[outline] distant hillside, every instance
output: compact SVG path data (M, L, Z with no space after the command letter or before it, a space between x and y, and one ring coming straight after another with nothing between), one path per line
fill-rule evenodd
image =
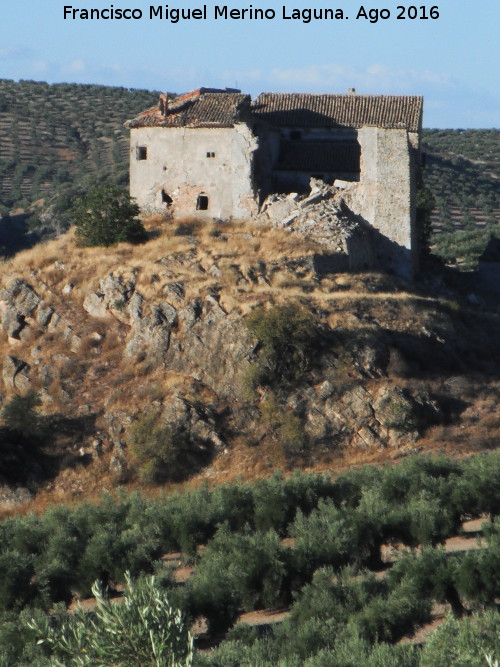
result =
M62 192L69 183L74 184L90 176L105 177L112 173L115 180L126 181L128 164L128 134L123 125L124 121L155 102L158 94L150 91L92 85L62 84L53 85L30 81L0 80L0 200L4 210L27 206L41 197L50 197L57 191Z
M423 149L426 153L425 180L426 184L433 192L436 199L436 208L435 223L448 232L451 225L468 226L474 222L485 224L498 217L500 206L500 130L424 130L423 139Z
M433 252L448 263L457 264L467 269L474 267L477 258L482 252L491 234L499 235L498 224L500 217L500 130L423 130L423 149L426 155L426 164L424 174L424 183L433 192L436 205L432 219L433 235Z

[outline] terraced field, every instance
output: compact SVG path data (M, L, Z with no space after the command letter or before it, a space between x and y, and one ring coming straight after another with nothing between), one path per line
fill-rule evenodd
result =
M128 133L123 126L124 121L156 102L157 92L92 85L60 84L53 85L29 81L16 82L0 79L0 202L7 208L23 207L40 198L49 196L66 185L89 176L113 173L117 180L126 180L128 165Z

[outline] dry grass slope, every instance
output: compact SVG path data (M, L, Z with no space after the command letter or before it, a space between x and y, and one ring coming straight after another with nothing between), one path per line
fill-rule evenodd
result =
M185 484L255 478L290 466L275 436L265 434L256 448L237 428L237 415L243 399L235 394L228 406L221 403L216 387L201 383L194 376L140 359L130 360L123 355L130 327L120 319L120 304L116 304L115 315L100 319L90 317L83 308L84 297L98 288L99 280L110 274L135 281L136 289L149 304L171 299L172 287L182 284L183 304L215 294L221 307L230 316L241 319L257 306L297 302L316 313L323 326L346 345L361 338L383 342L390 356L380 377L363 376L353 356L338 355L335 379L337 396L357 386L375 394L383 383L399 389L453 395L451 399L464 401L463 409L447 422L427 428L418 440L400 447L320 448L299 464L320 471L340 470L351 465L384 462L418 450L439 450L462 455L494 444L500 423L496 407L500 389L497 355L489 353L490 337L486 331L481 341L467 324L475 319L461 306L413 288L395 278L379 273L318 275L313 268L313 257L325 251L296 235L266 226L240 222L202 224L195 220L172 221L158 216L144 220L151 240L140 246L121 244L108 248L76 248L72 232L23 252L2 265L2 286L17 278L24 278L61 318L57 327L46 330L32 323L29 334L17 340L0 337L0 357L15 356L46 372L32 374L32 387L42 393L44 413L58 417L82 419L87 415L96 415L96 427L56 436L58 452L75 452L96 437L104 440L104 454L87 465L67 466L39 492L32 506L40 508L47 503L93 496L114 488L118 480L108 467L114 450L106 447L107 425L102 417L110 413L141 414L155 406L166 406L173 396L181 396L190 403L213 406L219 417L229 408L236 417L226 423L225 444L209 465ZM427 350L437 351L435 359L416 359ZM318 373L304 390L317 392ZM493 334L499 320L488 315ZM415 359L408 361L408 349L415 345ZM463 359L456 360L457 351L464 350ZM138 481L125 480L132 489ZM183 331L175 332L181 342ZM4 391L6 401L12 389Z

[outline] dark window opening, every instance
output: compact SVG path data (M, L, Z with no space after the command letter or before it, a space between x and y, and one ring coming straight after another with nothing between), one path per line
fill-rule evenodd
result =
M162 200L162 203L164 203L168 206L167 207L171 205L173 203L173 199L164 191L166 190L162 190L161 196Z
M302 132L297 130L293 130L291 131L290 132L290 140L294 141L298 141L301 140L302 136Z
M206 155L207 158L215 158L215 152L207 152Z
M209 199L208 196L204 195L199 195L197 201L196 209L199 210L207 210L208 208Z
M136 149L136 159L139 160L147 160L147 147L145 146L138 146Z

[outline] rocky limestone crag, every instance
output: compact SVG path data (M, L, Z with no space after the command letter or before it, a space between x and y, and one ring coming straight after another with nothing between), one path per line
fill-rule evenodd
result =
M114 317L129 325L130 329L124 351L125 356L132 359L147 358L165 365L170 370L185 374L195 379L218 385L219 395L230 394L234 391L234 384L245 360L249 360L254 344L248 342L248 334L239 317L227 314L218 302L216 294L207 294L204 298L179 304L182 298L182 287L175 285L170 291L177 303L177 307L166 301L152 304L147 303L132 282L110 275L100 281L99 291L88 294L82 307L94 317ZM172 336L174 330L182 335ZM220 378L225 378L219 385Z
M145 414L152 414L174 433L186 434L185 441L205 447L201 474L215 475L238 459L242 475L253 466L266 474L276 465L282 467L353 457L395 457L419 447L431 428L459 427L462 413L477 421L486 415L494 425L494 389L484 405L476 408L477 384L469 377L465 384L457 379L468 374L467 346L460 339L469 333L471 323L458 335L461 326L452 309L428 294L419 294L397 279L377 273L325 274L317 264L322 254L339 256L359 222L349 218L341 224L345 197L320 188L315 199L307 201L294 221L313 227L307 216L331 214L331 248L263 222L251 228L215 222L210 228L187 224L177 235L171 221L163 222L158 238L139 248L120 247L104 251L77 249L75 258L55 259L62 254L51 248L43 268L18 269L4 275L0 289L1 401L5 404L15 393L38 392L50 424L61 424L64 431L62 460L73 461L76 468L59 473L60 483L79 494L88 482L75 483L83 467L123 484L133 477L135 465L128 447L130 426ZM255 308L292 303L306 310L318 325L310 365L295 385L258 387L252 397L246 393L245 380L259 362L262 346L251 334L244 320ZM283 432L264 417L266 400L279 404L279 417L302 431L300 449L289 459L280 439ZM477 355L488 349L489 329L481 326ZM55 441L61 442L61 433L54 427ZM294 207L306 200L293 199Z
M98 289L85 295L81 306L90 318L116 323L126 328L121 347L124 363L147 363L170 374L176 374L211 390L219 401L237 402L247 432L263 430L258 412L249 407L246 412L241 396L242 378L255 359L256 345L238 312L228 313L221 305L217 291L211 290L194 300L186 298L183 282L169 283L165 293L169 295L170 301L149 301L140 293L134 272L111 272L99 280ZM416 396L386 386L385 380L389 354L375 345L361 344L351 350L348 362L358 380L355 387L338 392L338 369L347 362L332 351L336 344L330 343L322 350L321 363L325 371L318 369L306 377L298 390L289 392L286 404L302 421L307 440L312 447L329 449L350 446L358 448L381 448L413 441L426 421L439 421L439 408L427 393ZM2 326L11 340L31 326L54 331L70 343L67 352L54 355L51 364L41 362L43 345L33 345L31 363L8 354L4 359L2 375L5 389L25 393L35 383L45 388L42 393L44 404L51 401L47 388L61 377L61 368L69 367L79 355L74 343L82 340L70 324L25 281L15 278L0 292L3 314ZM219 450L225 447L226 439L217 420L218 410L187 399L183 392L174 391L160 403L162 421L174 431L183 431ZM113 410L108 399L95 408L103 411L105 428L112 447L111 471L122 477L127 471L126 433L135 413ZM303 224L327 202L333 220L329 231L337 230L344 240L357 225L341 225L337 217L341 201L322 189L306 202L296 220ZM312 268L310 259L285 261L281 266L301 276ZM196 252L176 259L196 266ZM99 346L104 336L96 331L89 336L93 345ZM160 260L160 264L168 268L167 276L174 275L172 262ZM398 422L388 414L397 408L402 411ZM241 275L235 279L242 284L249 284L249 278ZM376 382L370 388L362 383L368 378ZM63 388L60 393L70 401L71 395ZM425 419L415 417L419 411L427 415ZM269 284L269 276L262 274L264 284ZM250 279L259 284L258 276L252 275ZM403 423L406 416L411 421L408 427ZM18 332L11 323L18 322ZM268 266L267 272L277 268Z
M13 279L0 292L0 311L2 328L12 340L18 340L29 339L30 333L40 327L49 331L57 330L63 332L64 337L71 340L71 345L76 349L80 342L79 337L74 334L72 325L55 312L53 308L42 299L34 288L23 279Z

